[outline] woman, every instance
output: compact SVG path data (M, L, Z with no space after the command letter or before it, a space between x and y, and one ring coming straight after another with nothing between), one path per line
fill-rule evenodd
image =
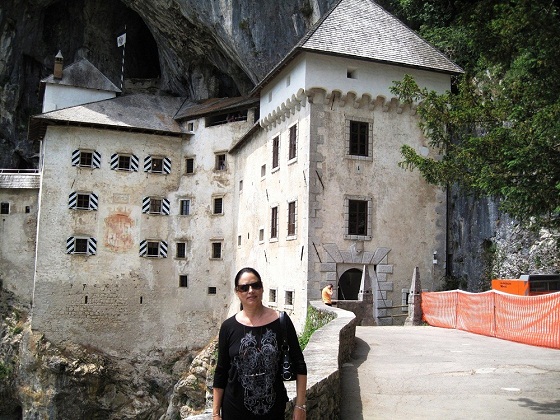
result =
M220 329L218 348L218 357L213 386L213 420L283 420L287 399L287 393L280 375L281 353L281 329L278 312L262 305L263 285L259 273L252 268L242 268L235 277L235 291L241 302L242 311L224 321ZM286 315L287 335L292 363L296 366L297 377L296 382L297 393L293 419L304 420L306 416L306 397L307 375L306 365L300 348L295 330L290 318Z

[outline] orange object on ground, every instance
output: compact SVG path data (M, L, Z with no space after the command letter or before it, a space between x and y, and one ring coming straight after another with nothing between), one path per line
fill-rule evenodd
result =
M516 295L529 296L529 282L525 280L517 279L493 279L491 283L493 290L499 291Z
M448 328L455 328L470 332L509 340L534 345L560 349L560 292L529 296L521 296L493 290L485 293L471 293L458 290L445 292L422 292L422 308L424 321L433 326Z

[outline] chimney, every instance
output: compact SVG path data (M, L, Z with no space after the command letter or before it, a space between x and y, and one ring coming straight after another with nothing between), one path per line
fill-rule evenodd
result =
M54 70L53 74L54 78L59 80L62 79L63 67L63 57L61 52L60 49L58 53L55 57Z

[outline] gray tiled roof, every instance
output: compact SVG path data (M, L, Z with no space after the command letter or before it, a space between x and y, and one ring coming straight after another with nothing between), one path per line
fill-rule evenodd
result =
M85 125L101 126L118 129L128 129L136 131L145 131L174 134L182 134L182 129L180 125L173 117L184 101L184 98L165 96L159 96L143 94L134 94L67 108L38 115L33 117L34 123L77 123Z
M372 0L342 0L295 46L304 50L335 54L404 65L451 73L461 73L462 69L447 58L443 54L420 37L403 23Z
M37 173L30 174L4 173L0 173L0 188L13 189L38 189L40 185L40 175Z
M281 62L276 65L254 90L258 90L265 84L297 55L300 51L307 51L367 60L453 74L463 73L462 69L403 23L372 0L339 0L310 30L286 56Z
M84 58L79 61L63 69L62 79L55 79L53 75L51 75L40 82L44 83L55 84L93 89L106 91L121 92L121 90L116 86L90 62Z

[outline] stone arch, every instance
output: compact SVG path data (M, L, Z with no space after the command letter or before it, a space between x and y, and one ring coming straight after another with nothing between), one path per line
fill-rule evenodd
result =
M361 282L363 273L362 270L356 268L352 268L345 271L340 277L338 281L338 300L358 300L359 294L361 290Z

